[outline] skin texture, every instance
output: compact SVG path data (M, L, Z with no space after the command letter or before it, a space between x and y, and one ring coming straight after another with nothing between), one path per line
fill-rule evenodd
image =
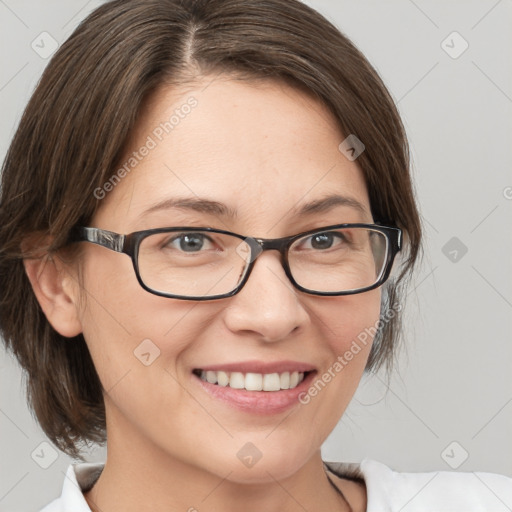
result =
M83 332L105 391L109 456L100 479L86 497L92 510L111 511L168 510L249 511L350 510L328 482L322 466L320 447L340 419L352 397L362 375L370 349L370 342L306 405L298 404L283 413L264 416L238 411L204 393L192 376L192 368L248 360L294 360L313 364L321 375L346 351L360 332L376 323L380 312L380 289L345 297L323 297L304 294L289 284L276 251L261 254L246 286L236 296L216 301L192 302L154 296L140 288L129 257L89 243L83 244L80 265L65 266L56 256L45 265L35 260L26 262L26 269L43 310L56 330L68 337ZM198 103L105 198L90 225L120 233L176 225L216 227L249 236L275 238L331 224L346 222L372 222L366 185L357 161L349 162L337 148L344 138L327 108L305 94L275 81L245 82L223 75L203 78L188 88L161 87L145 104L126 150L126 159L146 142L154 129L192 96ZM173 208L140 216L143 211L162 200L178 196L208 198L225 204L238 213L234 218ZM300 219L291 209L334 192L359 200L365 206L366 214L348 206L339 206ZM356 483L330 475L355 510L366 510L366 491ZM133 354L143 339L149 339L160 349L160 357L146 367ZM263 454L255 465L247 469L236 454L249 441Z

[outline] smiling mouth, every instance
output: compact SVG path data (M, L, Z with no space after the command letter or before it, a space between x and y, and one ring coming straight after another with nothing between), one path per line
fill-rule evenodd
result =
M230 387L236 389L244 389L248 391L278 391L296 388L312 371L302 372L295 371L291 372L273 373L264 374L260 373L249 373L205 370L199 369L194 369L192 373L205 382L224 387Z

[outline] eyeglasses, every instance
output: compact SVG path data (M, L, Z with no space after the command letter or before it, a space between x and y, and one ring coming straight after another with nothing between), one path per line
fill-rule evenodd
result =
M130 256L139 283L147 291L159 296L187 300L211 300L229 297L238 293L246 283L257 259L265 250L279 250L282 265L288 278L295 287L305 293L323 296L335 296L356 294L377 288L388 279L395 256L401 250L402 234L400 228L369 224L337 224L303 232L292 236L273 239L253 238L223 230L203 227L171 227L139 231L124 235L92 227L79 227L72 232L69 242L87 241Z

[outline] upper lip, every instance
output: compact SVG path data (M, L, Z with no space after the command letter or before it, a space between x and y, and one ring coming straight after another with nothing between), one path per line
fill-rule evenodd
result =
M283 361L267 362L254 360L252 361L248 361L218 364L214 365L202 366L195 368L207 371L218 371L267 374L274 373L295 372L307 372L315 370L315 367L310 364L296 361Z

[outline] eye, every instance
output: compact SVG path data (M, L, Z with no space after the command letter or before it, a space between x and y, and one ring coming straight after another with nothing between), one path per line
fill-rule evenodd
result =
M183 233L167 240L162 246L164 248L176 249L185 252L200 252L204 249L211 249L213 246L212 240L206 235L199 233Z
M346 238L344 234L340 232L320 232L309 236L303 239L302 243L300 244L302 248L309 249L324 250L332 248L334 246L338 246L343 244L343 242L346 242Z

